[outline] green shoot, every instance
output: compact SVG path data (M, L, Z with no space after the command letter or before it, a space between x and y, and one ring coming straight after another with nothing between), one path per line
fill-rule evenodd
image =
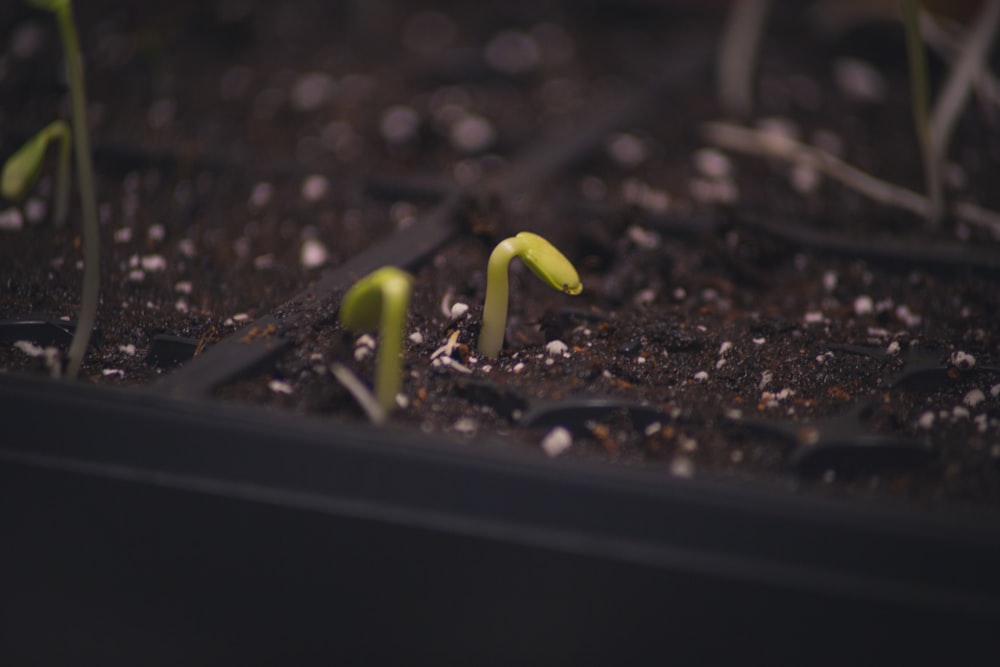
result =
M543 237L529 232L521 232L500 242L492 252L488 262L486 294L483 312L483 322L478 343L478 352L487 357L496 357L502 347L506 325L508 302L508 267L513 257L519 257L538 278L555 289L575 296L583 290L576 268L562 253Z
M940 162L935 158L936 148L932 143L930 123L930 88L925 49L920 28L920 13L919 0L902 0L902 11L910 73L911 101L916 129L923 159L928 200L928 224L934 228L939 224L943 211L943 191Z
M49 124L28 141L6 161L0 180L0 192L6 199L15 200L22 198L34 184L39 175L47 148L51 143L58 142L59 147L56 186L54 197L54 220L57 225L64 224L67 212L69 189L69 178L71 151L71 134L69 126L63 121L58 120Z
M72 0L28 0L29 4L51 12L55 15L65 56L70 91L72 135L75 147L78 182L82 205L83 227L84 270L80 314L74 335L68 353L67 377L72 380L77 377L95 324L99 299L99 230L86 109L85 83L82 57L73 17Z
M390 413L394 407L402 381L401 349L413 278L398 268L388 266L377 270L357 282L344 296L340 308L340 321L346 328L357 331L378 328L379 336L376 369L375 391L378 402L385 414Z

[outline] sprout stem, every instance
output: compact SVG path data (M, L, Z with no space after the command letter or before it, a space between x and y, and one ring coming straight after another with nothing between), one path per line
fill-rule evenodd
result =
M55 3L54 8L65 53L71 100L71 118L83 217L84 272L80 314L68 354L67 379L77 378L96 321L100 286L99 263L99 246L100 240L86 109L85 85L82 58L73 18L72 1L67 1Z
M551 287L572 295L579 294L583 287L575 268L564 255L541 236L528 232L521 232L514 236L501 241L492 252L488 262L486 294L483 310L483 321L477 348L485 357L496 357L502 347L506 325L508 305L508 270L510 262L515 256L520 258L536 276Z

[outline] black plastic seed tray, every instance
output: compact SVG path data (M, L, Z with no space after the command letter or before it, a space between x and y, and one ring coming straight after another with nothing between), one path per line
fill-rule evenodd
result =
M485 442L472 447L411 432L318 421L216 404L186 403L156 395L1 375L0 398L5 434L0 450L0 522L4 534L0 635L3 664L293 664L314 663L608 664L643 659L715 663L724 661L836 663L970 655L990 644L1000 615L1000 531L987 519L961 515L935 516L800 497L787 491L666 480L637 471L553 461Z

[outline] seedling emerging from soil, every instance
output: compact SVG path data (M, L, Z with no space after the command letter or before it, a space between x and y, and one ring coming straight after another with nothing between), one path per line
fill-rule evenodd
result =
M506 325L508 302L508 267L513 257L519 257L538 278L555 289L575 296L583 290L576 268L564 255L543 237L529 232L520 232L516 236L508 238L498 244L491 254L488 264L486 294L483 312L483 322L478 343L478 352L487 357L496 357L502 347Z
M378 329L379 335L376 369L375 391L378 402L385 414L392 411L401 386L402 376L401 351L407 312L413 280L411 276L398 268L388 266L377 270L360 280L345 294L340 307L340 321L346 328L357 331Z
M6 199L15 200L21 199L34 184L40 172L46 151L51 143L58 142L59 147L56 186L54 197L54 221L58 226L65 222L69 193L69 176L71 152L71 134L69 126L63 121L59 120L49 124L28 141L5 162L0 183L0 192Z
M82 56L74 23L71 0L28 0L29 4L50 11L55 15L65 56L70 91L72 134L75 146L78 182L82 205L83 229L84 269L80 314L68 354L67 378L75 379L82 363L96 319L99 296L99 231L86 112L86 102ZM40 145L26 150L35 154L39 162L49 137ZM68 186L57 184L56 214L58 220L60 199L67 199L60 190ZM60 183L67 182L60 167ZM51 125L41 133L53 132ZM37 142L40 134L28 143ZM12 159L16 158L26 149L22 149ZM23 159L30 161L30 156Z

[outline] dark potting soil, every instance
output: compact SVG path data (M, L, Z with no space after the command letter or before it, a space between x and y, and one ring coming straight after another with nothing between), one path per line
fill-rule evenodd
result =
M724 17L719 9L673 3L507 2L503 9L405 3L170 3L169 7L80 5L78 17L86 58L102 224L102 298L97 337L84 364L85 381L159 387L186 358L263 336L291 341L269 365L213 390L217 398L345 420L363 419L353 399L330 375L336 361L370 382L375 360L336 320L341 284L317 300L288 301L364 252L439 215L454 227L440 246L417 264L405 353L404 385L394 426L444 434L473 448L486 439L681 477L723 477L934 506L1000 507L1000 244L996 227L948 219L937 231L909 212L874 202L809 169L710 147L700 123L724 118L711 87L711 51ZM767 27L750 126L772 128L837 152L845 161L885 180L920 192L922 171L910 110L905 56L898 24L870 17L836 31L796 3L778 6ZM50 373L45 346L64 347L78 309L81 256L78 214L60 229L47 220L51 168L26 203L5 205L0 241L1 369ZM46 15L11 2L0 10L0 105L3 157L67 105L55 29ZM498 360L480 358L475 352L489 251L497 241L522 229L548 236L579 267L585 290L575 298L549 290L515 261L506 345ZM990 185L1000 154L994 108L975 102L962 117L950 154L948 199L999 209L1000 200Z

